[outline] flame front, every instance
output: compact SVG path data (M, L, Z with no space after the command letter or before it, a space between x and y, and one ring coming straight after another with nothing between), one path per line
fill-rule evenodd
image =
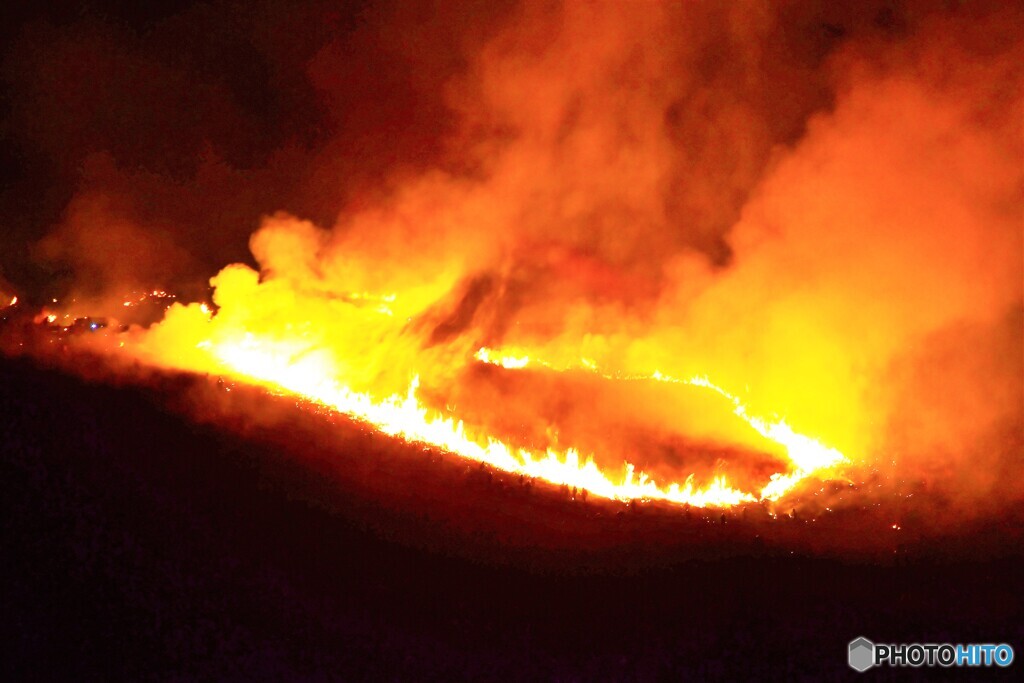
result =
M599 466L594 457L575 447L526 448L466 424L454 411L431 409L420 400L420 374L412 373L405 391L382 396L378 391L357 389L343 379L345 359L336 350L311 340L308 325L278 324L264 332L242 314L253 308L247 296L227 298L242 268L235 265L221 281L220 303L231 302L215 314L206 303L170 306L165 321L147 331L135 330L117 335L117 349L154 364L214 374L267 388L271 392L297 396L354 418L387 435L439 449L503 471L577 489L604 498L622 500L658 500L698 507L727 507L764 500L777 500L810 475L827 478L833 468L848 461L841 453L791 429L784 421L753 416L739 398L702 377L683 380L657 372L644 376L617 377L599 370L595 361L581 361L580 368L609 380L647 381L701 387L732 402L734 414L760 435L784 447L792 466L788 470L775 473L759 492L739 490L722 473L701 484L692 473L681 481L658 482L625 460L618 469ZM539 366L553 372L564 370L524 355L503 354L484 347L462 359L466 365L477 361L513 370ZM365 323L376 316L392 321L396 297L345 296L345 311L355 311Z

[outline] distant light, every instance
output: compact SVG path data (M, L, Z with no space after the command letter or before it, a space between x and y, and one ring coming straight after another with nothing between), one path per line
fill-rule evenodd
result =
M95 330L98 328L98 324L94 322L90 324L90 328L93 330Z

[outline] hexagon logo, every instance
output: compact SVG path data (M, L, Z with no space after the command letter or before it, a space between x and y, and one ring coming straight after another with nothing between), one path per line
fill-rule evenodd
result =
M859 672L863 672L872 667L874 663L874 644L870 641L863 637L860 637L850 642L848 648L848 662L850 667Z

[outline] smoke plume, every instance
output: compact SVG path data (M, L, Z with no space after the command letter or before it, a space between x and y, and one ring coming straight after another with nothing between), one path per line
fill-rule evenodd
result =
M72 265L76 291L182 285L216 264L241 259L239 236L264 219L249 241L253 262L229 266L213 278L217 327L297 337L295 355L317 355L356 389L400 393L417 374L438 405L459 405L492 430L537 443L553 438L624 454L653 472L683 468L673 438L763 450L758 435L739 436L727 404L703 406L684 390L627 387L574 372L495 379L470 362L480 347L518 349L556 368L598 367L619 375L706 376L743 397L758 414L774 415L850 455L856 480L881 476L893 490L925 490L958 509L1017 500L1024 421L1024 229L1024 47L1021 11L1001 6L862 3L850 8L823 8L813 3L524 3L493 8L485 3L445 9L426 3L364 10L328 29L308 28L330 12L314 3L296 20L270 11L241 23L230 55L259 54L261 91L273 93L270 115L236 88L248 69L238 64L234 80L187 78L202 65L102 27L56 30L25 38L9 60L29 98L15 110L26 120L44 114L25 135L66 165L87 158L58 227L37 245L37 254ZM207 322L196 310L177 307L153 330L134 332L153 360L200 344ZM227 22L225 10L192 10L152 30L165 43L193 30L196 21ZM83 108L81 116L56 116L70 101ZM138 81L148 96L130 99L125 89Z

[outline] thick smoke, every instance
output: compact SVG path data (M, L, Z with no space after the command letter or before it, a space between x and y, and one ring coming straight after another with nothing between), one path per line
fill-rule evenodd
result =
M764 446L737 436L725 410L695 407L687 394L629 390L573 378L508 388L466 367L479 346L518 348L566 368L585 360L622 374L706 375L744 396L760 414L776 414L854 457L857 480L871 476L958 506L1018 499L1024 411L1022 354L1024 163L1024 47L1021 11L1002 7L861 3L849 10L794 4L778 10L763 3L530 3L498 9L417 7L367 11L335 36L287 32L269 38L260 31L285 19L274 14L246 26L272 75L280 106L276 142L254 158L229 158L259 132L244 127L237 99L218 84L202 95L180 85L232 133L162 120L140 103L139 116L160 129L181 125L195 137L186 169L131 169L116 140L101 140L106 161L93 161L59 228L39 244L40 254L70 260L88 288L157 284L200 271L213 254L234 259L232 238L258 214L270 215L249 242L259 272L235 265L214 278L220 325L267 330L305 326L300 353L325 354L354 387L398 391L418 372L443 404L497 401L514 407L478 421L541 441L556 427L567 442L612 445L654 472L668 457L626 436L630 429L655 434ZM178 308L142 342L152 350L192 347L194 314ZM159 257L104 269L126 246ZM122 60L174 69L139 47ZM325 135L303 129L312 119L330 129ZM210 153L204 136L230 141ZM41 132L46 142L72 134Z

